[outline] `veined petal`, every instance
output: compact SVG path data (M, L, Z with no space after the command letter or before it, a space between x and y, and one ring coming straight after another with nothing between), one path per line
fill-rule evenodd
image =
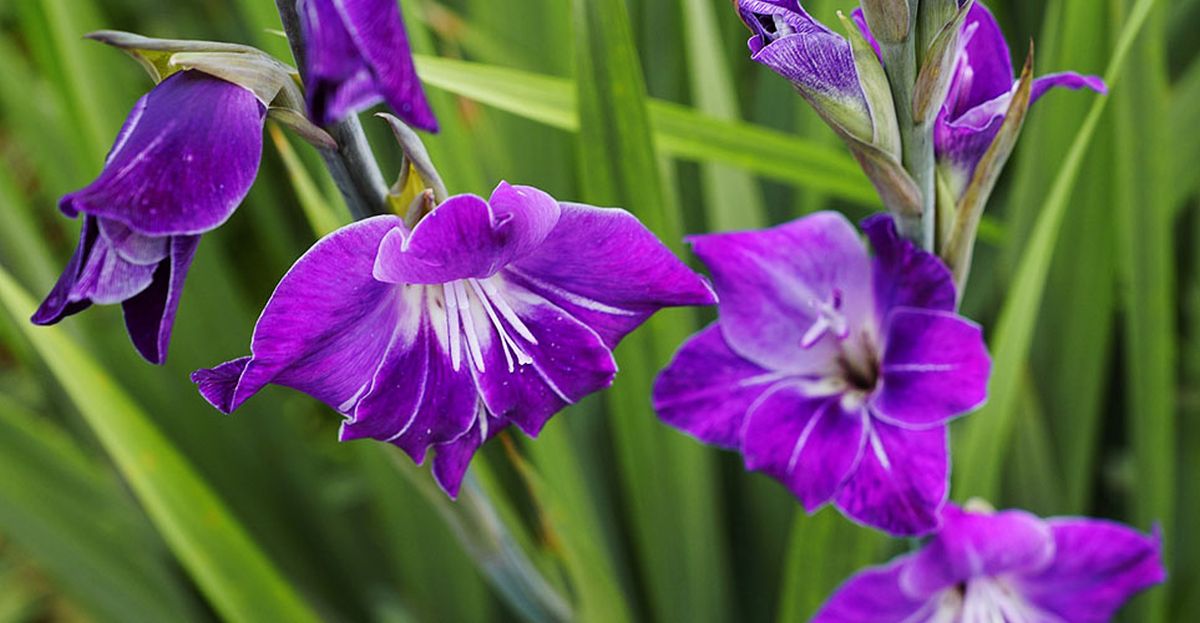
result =
M1146 535L1126 526L1103 520L1076 518L1055 518L1048 521L1056 548L1054 562L1035 573L1026 574L1018 580L1025 597L1042 609L1072 623L1104 623L1111 620L1123 603L1139 592L1167 579L1161 558L1161 545L1157 536Z
M548 420L562 408L612 384L617 368L612 353L595 331L546 299L516 284L494 279L469 285L472 291L460 297L459 305L471 305L464 313L473 313L474 330L479 335L482 367L474 367L479 390L489 411L503 421L511 421L531 436L536 436Z
M393 443L410 455L417 464L423 462L427 449L434 444L449 442L464 434L473 424L480 400L470 371L459 359L457 366L449 351L452 346L447 334L445 308L438 309L423 298L431 295L427 288L409 286L394 338L375 374L370 388L351 412L351 419L343 425L340 438L346 440L369 437Z
M845 410L839 396L810 397L794 384L780 383L759 397L749 410L742 435L742 449L747 469L765 472L785 484L810 513L829 500L860 462L864 449L864 414L859 410Z
M898 426L919 428L937 425L977 408L986 400L991 363L980 326L950 312L938 312L907 308L900 308L892 311L888 320L879 386L871 399L872 410L876 416Z
M790 34L766 45L752 55L752 60L766 66L791 82L809 102L825 116L832 119L847 129L853 135L869 141L873 135L870 111L860 83L849 43L839 35L825 33Z
M269 383L284 385L312 395L341 412L348 413L368 389L396 330L405 303L394 285L376 281L371 274L378 245L387 232L403 224L396 216L378 216L343 227L322 239L293 265L277 286L256 325L251 345L252 356L235 360L212 369L198 371L191 376L207 400L223 412L230 412Z
M141 235L119 222L109 219L97 219L97 223L100 233L108 247L124 261L132 264L143 265L156 265L168 256L170 252L170 237L154 237Z
M580 204L562 203L560 218L550 233L534 251L518 259L504 271L505 279L518 283L562 308L597 332L611 350L627 334L664 306L714 305L716 297L704 279L694 273L633 216L624 210L598 208Z
M942 529L921 550L912 556L899 578L901 587L911 598L926 598L940 591L973 579L1004 574L1018 574L1038 571L1049 565L1055 555L1055 546L1050 527L1041 519L1027 512L1016 510L988 513L969 512L948 503L942 512Z
M167 78L139 101L118 138L99 177L88 186L63 197L59 207L70 217L80 212L117 221L144 236L199 234L220 226L243 200L256 176L261 155L263 125L266 111L251 91L196 71L181 71Z
M915 598L900 589L899 579L911 557L902 557L882 566L869 568L854 575L838 588L813 619L814 623L935 623L937 610L936 600Z
M711 268L719 299L719 314L724 335L731 349L764 368L798 374L828 376L837 373L838 341L868 330L873 333L876 328L867 326L872 308L870 260L852 225L838 212L822 212L765 230L690 237L697 255Z
M113 304L122 302L145 290L153 282L156 265L145 265L126 262L109 244L101 233L80 271L69 295L70 300L88 300L97 304Z
M706 443L729 449L740 449L742 431L749 409L763 392L784 377L759 366L733 352L725 342L719 323L714 323L685 341L669 365L658 375L653 392L653 405L661 420Z
M929 533L939 526L941 509L946 499L949 473L946 426L939 426L924 430L905 430L872 418L862 459L855 471L843 485L836 498L836 504L846 515L867 525L897 536L909 536Z
M300 7L306 39L309 43L310 107L313 116L320 124L327 124L372 105L382 99L408 124L429 131L437 131L437 122L424 94L414 66L401 12L394 0L305 0Z
M893 219L890 214L880 213L865 219L861 225L874 251L872 274L876 311L881 323L888 318L889 311L897 307L907 307L949 312L955 311L956 295L952 274L943 262L936 256L919 248L911 242L899 236Z
M165 361L175 318L187 273L200 240L200 235L187 236L173 236L169 238L169 255L158 264L155 270L152 283L145 289L122 303L123 312L127 331L135 347L142 356L152 363L160 364Z
M559 220L560 206L548 194L534 188L500 183L488 201L473 195L460 195L447 199L417 224L411 232L399 227L387 235L381 243L374 269L374 276L381 281L405 284L441 284L461 279L489 277L511 262L527 255L545 240Z

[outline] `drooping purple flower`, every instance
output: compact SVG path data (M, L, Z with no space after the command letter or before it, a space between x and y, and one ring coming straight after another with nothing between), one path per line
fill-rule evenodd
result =
M852 225L839 214L826 211L768 230L699 236L691 239L696 253L711 269L719 297L719 320L687 341L656 382L653 400L661 419L707 443L741 451L748 469L765 472L785 484L810 512L830 501L852 518L894 534L921 534L936 529L947 492L947 420L977 407L985 398L990 362L979 327L955 314L955 291L950 273L937 258L898 236L890 216L878 215L863 222L876 256L871 259Z
M617 369L611 352L619 340L663 306L713 304L713 291L626 211L559 202L535 188L501 184L487 201L471 194L448 198L410 230L398 216L378 216L344 227L320 241L285 274L263 311L252 338L250 355L192 375L204 397L220 410L229 413L270 382L308 393L346 416L340 439L374 438L396 444L420 464L434 447L433 472L441 486L454 497L470 460L481 444L510 424L535 437L555 412L610 384Z
M959 194L965 189L978 164L999 131L1017 86L1008 45L995 18L982 3L976 2L969 10L960 34L961 50L947 98L936 121L935 132L935 148L940 168L944 171L952 188ZM1087 88L1099 93L1107 93L1107 88L1102 78L1069 72L1046 75L1035 79L1032 85L1030 105L1051 89L1057 87L1076 89Z
M257 174L262 148L262 134L266 109L250 90L197 71L183 71L168 77L136 103L119 134L99 176L91 184L60 199L60 210L71 218L84 214L79 243L60 279L31 319L36 324L49 325L95 304L122 304L127 330L140 355L156 365L164 361L183 283L201 235L221 225L243 200Z
M768 67L790 81L809 102L823 115L836 121L858 137L871 137L872 124L868 103L861 86L849 42L809 15L797 0L737 0L736 4L740 17L753 34L748 43L753 60Z
M299 0L298 10L307 47L306 56L307 99L311 118L323 126L383 101L405 122L414 127L434 132L438 129L436 118L425 96L415 69L401 13L396 0Z
M1110 521L1068 517L1044 520L1023 511L971 512L949 505L945 508L942 530L921 549L885 565L860 572L841 586L814 619L814 623L896 623L902 621L1015 621L1033 623L1107 623L1126 600L1138 592L1165 580L1158 539Z

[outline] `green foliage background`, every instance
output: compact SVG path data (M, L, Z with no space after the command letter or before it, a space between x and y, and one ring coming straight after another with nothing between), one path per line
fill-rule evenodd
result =
M270 389L228 418L208 408L187 380L188 372L245 353L254 319L277 280L317 236L349 218L313 151L293 137L272 133L255 188L230 223L203 241L187 285L167 367L155 369L135 357L116 308L95 308L52 329L31 327L26 319L70 255L79 226L56 213L56 199L93 179L125 114L150 83L133 61L80 35L104 27L154 36L240 41L290 59L271 0L4 0L0 5L0 574L0 621L77 620L114 621L499 621L517 618L474 562L493 562L486 549L463 549L453 526L478 543L478 526L458 523L460 510L428 494L428 477L374 442L336 443L337 416L293 391ZM1116 78L1111 98L1056 92L1037 105L989 212L965 309L988 327L997 364L990 405L955 426L955 499L977 496L1044 514L1092 514L1162 529L1171 580L1127 608L1128 621L1200 621L1200 514L1200 38L1200 0L993 0L1014 50L1036 39L1038 73L1072 68ZM746 59L745 33L725 0L403 0L408 27L445 131L427 142L452 192L486 192L500 179L541 186L559 198L629 207L679 250L683 233L758 227L830 207L861 217L878 207L870 188L831 134L785 83ZM707 449L658 423L647 403L654 372L711 311L661 314L620 348L618 386L554 419L538 442L492 443L474 471L515 540L586 621L803 621L852 570L907 549L825 511L806 518L782 486L743 471L736 456ZM385 172L394 173L399 156L381 122L363 117ZM850 0L809 0L804 5L829 24Z

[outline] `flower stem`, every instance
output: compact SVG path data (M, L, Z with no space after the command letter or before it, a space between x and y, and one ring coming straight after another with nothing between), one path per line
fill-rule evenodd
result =
M895 104L902 145L902 163L922 194L922 209L919 217L902 219L898 224L901 234L928 251L934 251L936 223L935 163L931 122L916 123L913 112L913 93L919 68L915 27L919 0L908 0L910 5L910 32L903 42L892 44L880 42L884 65Z
M337 150L318 149L326 165L345 201L352 216L356 221L388 212L387 195L388 189L368 143L358 118L352 115L325 128L338 144ZM303 78L306 49L302 34L295 0L276 0L276 6L296 64Z

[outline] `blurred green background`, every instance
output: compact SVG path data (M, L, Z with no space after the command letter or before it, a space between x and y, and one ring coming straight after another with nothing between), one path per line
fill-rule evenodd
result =
M151 82L123 53L80 38L92 29L117 28L160 37L215 39L250 43L290 61L271 0L2 0L0 9L0 621L292 621L498 621L519 618L478 569L497 562L476 524L428 490L429 477L377 442L336 443L337 415L295 392L271 388L228 418L214 411L194 392L187 373L245 353L254 320L277 280L318 235L349 217L310 147L274 129L267 138L260 179L230 223L204 239L187 284L167 366L155 369L135 356L115 307L94 308L51 329L32 327L26 319L70 256L79 226L56 212L56 198L91 181L128 110ZM987 326L997 363L989 406L955 426L955 500L977 496L1044 514L1091 514L1162 529L1171 579L1126 610L1128 621L1199 621L1200 607L1200 348L1200 0L992 0L1014 50L1036 40L1038 73L1069 69L1118 77L1111 98L1056 91L1037 105L989 212L964 310ZM679 250L681 233L764 226L820 209L839 209L856 218L878 209L872 191L837 141L783 81L747 60L744 30L726 0L403 0L410 33L444 131L427 142L452 192L486 192L500 179L540 186L560 198L629 207ZM618 387L555 418L537 443L515 436L489 446L473 471L517 543L585 621L803 621L851 571L913 546L860 529L828 510L806 518L783 486L744 471L737 456L707 449L658 423L647 402L654 373L686 335L712 317L710 310L662 315L621 347ZM399 155L381 121L363 119L387 176L395 175ZM809 0L804 5L830 25L851 0Z

